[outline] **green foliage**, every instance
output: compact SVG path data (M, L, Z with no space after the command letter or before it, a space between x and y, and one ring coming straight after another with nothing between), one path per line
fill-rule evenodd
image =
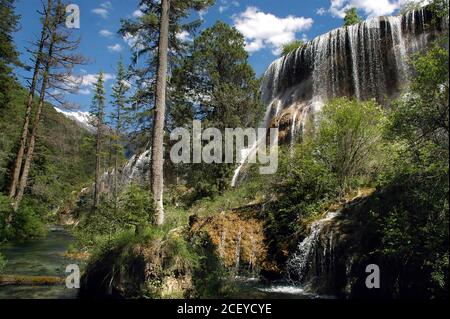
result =
M421 298L442 298L448 295L448 279L449 227L448 174L443 174L439 170L432 172L418 172L413 175L399 175L391 181L390 185L384 188L384 195L370 207L372 215L375 220L374 226L381 242L370 254L380 254L383 260L389 263L391 272L397 273L398 286L393 289L392 293L400 297L413 296Z
M6 223L7 219L12 215L11 204L9 198L0 194L0 241L9 240L20 240L44 236L46 233L46 228L45 224L46 216L38 212L42 212L42 206L36 201L28 199L22 202L18 210L14 215L11 224Z
M154 106L155 81L157 66L157 56L159 33L159 20L161 8L161 2L152 0L140 0L138 7L144 14L136 19L126 19L122 20L122 26L119 32L125 37L133 36L137 40L133 44L133 52L132 63L130 67L130 75L138 77L137 89L133 97L133 117L132 126L137 130L148 130L152 124L151 119L153 115L153 108L148 106ZM168 58L170 69L174 68L178 66L182 57L187 51L190 45L188 41L182 40L178 35L184 32L194 35L201 24L201 20L189 21L189 17L193 11L205 10L214 4L215 0L172 0L170 4L169 47L169 54ZM168 84L169 85L167 100L170 108L171 92L171 80Z
M259 95L259 83L251 66L248 61L249 56L245 50L245 44L244 37L234 28L222 22L218 22L213 26L205 30L195 39L191 53L173 73L172 82L176 88L173 94L173 104L170 110L171 127L190 127L193 119L201 119L203 129L211 127L218 128L224 136L225 128L254 127L259 123L263 113L263 108ZM189 186L195 187L199 198L222 193L227 188L234 166L225 164L192 164L192 165L178 165L179 174L184 176ZM202 170L202 174L197 173Z
M92 176L94 163L92 158L93 142L89 133L80 127L74 122L57 113L51 105L45 104L43 114L42 126L40 130L40 137L37 142L29 181L25 196L26 207L29 203L36 211L32 219L39 217L44 221L50 221L58 208L62 206L73 191L82 189ZM0 162L0 191L6 192L10 173L10 169L16 154L16 148L21 132L25 109L26 93L24 89L17 88L14 92L12 101L4 109L0 109ZM20 238L24 236L23 232L19 230ZM0 241L6 239L0 235Z
M292 41L283 45L282 47L282 51L281 56L285 56L303 46L304 45L304 41L302 40L295 40L293 41Z
M361 22L362 21L358 14L357 8L353 7L354 8L350 8L345 11L344 24L344 26L349 26L354 25Z
M283 252L289 250L294 238L300 234L307 221L321 213L325 207L339 195L339 188L337 176L321 161L314 157L314 146L310 141L306 144L297 146L293 153L287 150L282 152L278 172L268 190L268 196L272 201L262 213L266 224L266 234L269 241L269 256L283 264L285 256Z
M319 125L314 140L316 156L337 176L342 194L357 185L359 179L369 176L377 170L377 155L380 151L384 126L386 121L385 116L380 106L375 101L361 102L344 98L338 98L326 104L318 116Z
M415 70L415 75L411 84L411 91L393 104L394 111L391 116L391 124L390 124L392 136L408 141L411 147L416 147L423 142L431 140L438 145L444 150L448 149L449 115L449 111L448 107L449 101L449 73L448 51L443 43L437 42L425 55L417 55L412 58L412 65ZM448 38L446 41L448 46Z
M400 9L399 12L400 15L403 15L407 13L412 11L421 9L422 5L423 7L424 1L422 0L411 0L407 1L402 4Z
M13 33L17 31L18 27L18 22L19 16L15 15L14 11L15 9L15 0L1 0L0 3L0 84L1 82L0 91L0 109L6 107L13 97L13 91L17 84L12 72L14 66L20 66L19 55L16 49L13 39Z
M103 197L100 205L94 213L84 213L81 217L80 225L74 230L79 244L83 248L96 246L100 240L108 240L123 232L134 232L139 228L143 228L152 222L154 217L153 204L149 195L148 191L135 185L130 185L119 195L117 203L112 198ZM90 201L85 204L89 205Z

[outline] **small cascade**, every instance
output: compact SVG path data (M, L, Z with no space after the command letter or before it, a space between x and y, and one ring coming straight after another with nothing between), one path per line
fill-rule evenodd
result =
M327 265L323 262L333 255L333 239L332 235L328 237L328 245L321 245L320 240L324 226L340 215L336 212L329 212L324 218L314 222L311 226L309 236L304 239L298 246L296 253L288 260L287 267L288 275L291 281L297 282L304 285L310 274L325 273Z
M225 250L226 234L226 230L224 229L221 234L220 241L218 246L218 250L219 256L222 260L223 259L225 254Z
M242 229L239 229L236 240L235 260L235 272L237 276L239 273L240 266L241 248L242 233Z
M151 152L152 151L148 150L138 155L135 155L121 168L116 173L114 169L103 174L101 180L102 188L102 192L107 192L113 190L114 186L114 179L117 178L117 184L119 189L123 188L132 183L142 185L148 182L149 175L150 163Z

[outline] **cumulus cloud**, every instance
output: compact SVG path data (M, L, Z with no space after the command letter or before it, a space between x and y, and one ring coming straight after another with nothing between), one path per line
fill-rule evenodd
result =
M234 24L237 29L243 34L246 40L246 50L249 52L255 52L265 48L271 48L273 55L279 55L281 51L282 45L292 41L296 39L296 33L309 30L313 24L313 19L293 16L291 15L285 18L281 18L269 13L265 13L254 7L249 7L243 12L233 16Z
M83 70L82 71L83 75L71 75L69 78L70 82L74 83L78 87L79 87L77 94L86 95L90 95L93 88L98 79L98 74L90 74L85 72L87 71ZM105 73L104 76L104 82L107 82L112 80L116 78L115 75L109 73Z
M346 10L350 8L354 7L362 11L366 17L372 17L388 15L392 14L397 10L408 0L376 0L378 1L370 0L331 0L330 5L328 11L332 16L340 18L344 18Z
M99 31L99 34L104 37L112 37L114 34L110 31L106 29L103 29Z
M121 45L117 43L118 44L111 45L107 47L110 52L121 52L123 48L122 47Z
M99 7L92 10L93 13L98 15L105 19L109 16L110 11L112 8L112 4L110 1L106 1L106 2L101 3Z

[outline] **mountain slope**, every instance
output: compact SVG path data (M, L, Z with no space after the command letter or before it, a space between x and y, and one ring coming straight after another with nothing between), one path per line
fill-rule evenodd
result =
M32 200L46 211L55 210L72 191L80 189L92 176L93 158L93 141L90 133L87 129L83 128L76 122L61 114L52 106L47 104L44 109L42 122L32 167L29 184L26 192L28 200ZM21 131L25 111L24 102L26 98L26 91L19 88L12 102L6 107L0 110L0 191L4 191L7 186L12 161L14 160L17 144Z

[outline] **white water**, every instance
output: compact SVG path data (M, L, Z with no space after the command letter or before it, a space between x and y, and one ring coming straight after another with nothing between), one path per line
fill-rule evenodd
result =
M323 218L313 223L310 228L310 232L309 236L304 239L298 246L296 253L288 260L287 266L288 274L291 280L303 283L307 273L309 269L312 265L314 255L317 247L319 243L320 235L325 225L340 215L336 212L330 212ZM326 254L326 251L323 252Z

